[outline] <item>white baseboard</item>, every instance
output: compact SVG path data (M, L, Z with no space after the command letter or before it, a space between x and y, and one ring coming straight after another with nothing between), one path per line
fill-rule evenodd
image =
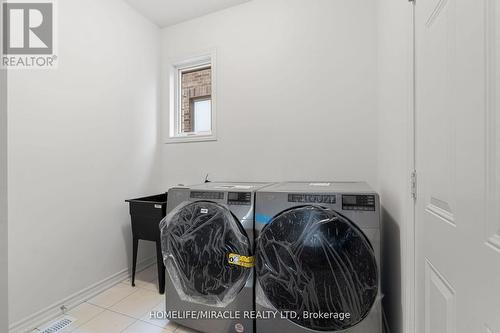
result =
M72 309L107 289L128 278L129 276L129 267L88 287L65 298L25 318L14 323L9 326L9 333L23 333L32 332L37 327L64 314L61 309L62 305L68 310ZM137 271L140 271L156 263L156 257L151 257L149 258L137 263Z

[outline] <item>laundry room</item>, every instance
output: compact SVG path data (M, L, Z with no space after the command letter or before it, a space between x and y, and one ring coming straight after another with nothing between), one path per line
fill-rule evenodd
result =
M500 111L497 101L500 91L500 5L491 0L0 0L0 172L0 333L273 333L277 332L408 333L500 333L500 204Z

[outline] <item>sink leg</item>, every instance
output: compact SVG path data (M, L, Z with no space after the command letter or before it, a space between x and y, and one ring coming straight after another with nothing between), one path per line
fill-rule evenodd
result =
M133 259L132 276L131 283L134 288L135 286L135 277L137 261L138 247L138 245L139 239L135 237L133 239Z

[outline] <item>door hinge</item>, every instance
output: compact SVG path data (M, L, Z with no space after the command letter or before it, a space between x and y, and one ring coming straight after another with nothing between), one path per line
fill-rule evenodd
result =
M414 200L418 199L417 198L417 174L416 170L411 171L410 182L411 195Z

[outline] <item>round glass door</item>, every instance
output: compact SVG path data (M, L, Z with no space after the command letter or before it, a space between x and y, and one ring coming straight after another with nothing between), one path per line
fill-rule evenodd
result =
M319 331L338 331L347 329L360 323L369 313L377 298L379 281L378 268L373 249L369 241L359 228L346 218L334 211L315 206L304 206L288 210L276 216L262 231L257 242L256 252L257 268L257 279L268 302L278 311L293 311L298 317L289 316L290 320L303 327Z
M252 269L229 263L229 254L236 254L246 256L251 256L251 247L248 237L240 224L228 209L216 203L205 201L197 201L183 204L175 209L165 218L161 236L164 261L168 272L181 299L197 303L222 307L231 303L245 284Z

